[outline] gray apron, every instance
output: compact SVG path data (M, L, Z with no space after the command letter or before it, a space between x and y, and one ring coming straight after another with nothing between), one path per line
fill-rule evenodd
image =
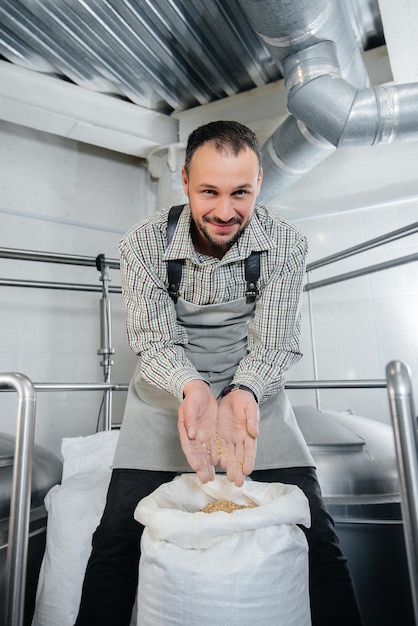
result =
M182 472L189 472L191 469L182 451L177 430L177 413L179 402L173 395L146 382L141 375L139 361L129 387L126 405L113 467ZM188 342L184 347L186 355L205 380L211 384L213 392L216 396L232 379L238 364L246 350L248 325L254 310L254 304L248 304L245 298L225 303L200 306L185 301L179 298L175 306L178 320L187 330ZM271 397L260 406L260 434L258 438L255 469L267 469L302 466L313 466L314 462L296 422L287 394L283 390Z

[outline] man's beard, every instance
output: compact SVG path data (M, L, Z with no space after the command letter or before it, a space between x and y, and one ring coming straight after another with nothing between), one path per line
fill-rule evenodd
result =
M215 249L217 248L223 252L225 252L230 249L235 242L240 238L246 228L247 224L239 228L239 229L230 239L226 240L224 238L212 236L207 230L205 226L205 220L201 223L197 224L193 219L192 221L193 225L196 231L198 231ZM236 220L232 223L235 223L241 225L243 220Z

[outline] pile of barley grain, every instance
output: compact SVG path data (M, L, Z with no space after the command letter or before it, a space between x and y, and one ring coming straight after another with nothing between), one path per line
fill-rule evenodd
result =
M229 500L214 500L206 505L201 511L205 513L212 513L220 511L231 513L239 509L252 508L252 505L239 505Z

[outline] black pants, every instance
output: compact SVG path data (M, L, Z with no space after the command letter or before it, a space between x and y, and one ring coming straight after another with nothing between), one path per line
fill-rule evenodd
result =
M115 469L112 474L105 508L101 522L93 536L92 551L86 570L79 613L75 626L129 626L138 581L139 543L143 528L132 516L138 501L153 492L158 486L173 479L177 474L170 472L159 472L139 470ZM360 626L362 622L347 561L341 552L333 521L325 508L315 470L309 467L254 471L250 478L262 482L278 482L298 485L309 499L311 514L311 529L304 529L309 547L309 583L313 626Z

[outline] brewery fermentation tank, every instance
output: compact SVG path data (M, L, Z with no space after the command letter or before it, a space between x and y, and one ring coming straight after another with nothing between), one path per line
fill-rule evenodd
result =
M51 487L61 482L62 468L62 463L57 457L41 446L35 444L33 454L31 502L27 566L24 622L24 626L30 626L35 599L38 576L44 552L46 532L47 514L44 505L44 497ZM6 570L6 562L8 542L10 506L12 491L13 469L15 445L15 437L5 433L0 433L0 626L4 626Z
M415 626L401 510L400 494L393 429L389 425L347 412L323 411L310 406L293 407L297 420L314 458L323 495L328 508L334 519L343 550L349 561L364 619L364 626Z

